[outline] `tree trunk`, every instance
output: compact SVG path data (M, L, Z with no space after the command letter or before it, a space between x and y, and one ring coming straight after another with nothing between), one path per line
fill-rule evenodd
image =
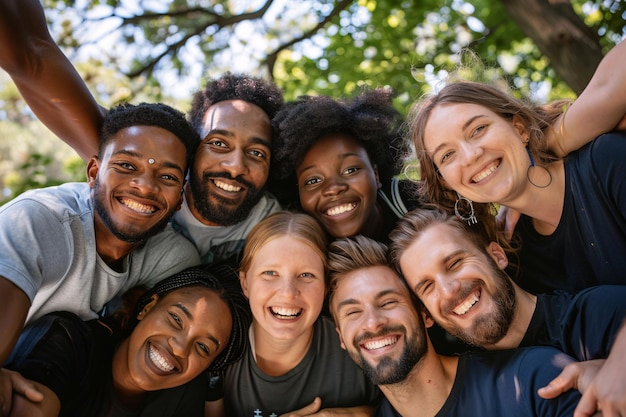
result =
M500 0L508 14L528 37L532 39L542 53L549 58L552 66L560 77L578 94L585 88L602 58L603 54L598 39L592 28L586 26L574 11L569 0Z

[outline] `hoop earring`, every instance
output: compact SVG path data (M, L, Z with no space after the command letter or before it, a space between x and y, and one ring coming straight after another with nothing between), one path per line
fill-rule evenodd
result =
M458 197L455 203L454 208L455 213L457 217L462 220L467 222L470 226L479 223L475 215L474 206L473 208L473 203L470 199L463 197L457 192ZM460 214L459 207L460 203L467 206L465 208L469 209L469 215L467 216Z
M530 164L527 170L527 180L534 186L538 188L545 188L552 184L552 176L549 170L544 166L542 166L536 165L533 157L528 146L527 145L526 150L530 160ZM534 182L531 178L530 173L531 168L536 168L534 167L541 168L547 172L549 178L547 184L543 185L539 185Z

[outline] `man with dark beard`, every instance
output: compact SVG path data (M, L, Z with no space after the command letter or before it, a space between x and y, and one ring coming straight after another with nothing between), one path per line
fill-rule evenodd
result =
M122 105L113 109L105 116L98 155L91 158L87 166L88 183L71 183L26 192L0 207L0 322L0 363L4 363L24 325L49 312L71 311L84 320L96 318L105 304L115 296L139 285L151 286L162 279L200 262L198 254L192 243L174 231L168 222L181 203L185 175L198 139L181 113L165 104Z
M425 329L433 325L433 320L423 306L388 263L385 245L361 236L348 239L341 239L332 243L329 250L329 266L331 277L329 301L330 310L335 320L342 346L380 388L385 397L377 412L377 416L431 417L462 416L498 417L503 416L571 416L581 395L572 389L551 401L538 396L537 389L547 384L572 358L553 348L545 347L532 347L508 351L467 353L460 356L444 356L436 353Z
M255 77L227 73L217 79L209 80L204 88L196 93L188 117L194 129L201 139L185 190L183 206L173 221L174 228L195 243L204 263L231 261L236 263L246 237L250 230L259 220L280 209L279 201L265 190L272 155L273 133L271 120L283 104L282 92L272 83ZM98 132L103 120L104 110L98 104L72 64L54 42L48 30L43 9L38 0L7 0L0 3L0 66L7 71L32 110L43 123L60 138L71 146L87 161L98 149Z
M273 135L271 120L283 104L282 94L276 86L261 79L249 76L226 73L220 77L207 83L204 89L195 93L188 116L193 127L201 138L185 189L184 200L181 210L175 214L172 221L173 227L196 244L204 263L229 261L236 264L245 240L251 229L262 219L281 208L275 197L264 190L268 178L272 153Z
M408 213L398 221L396 228L391 234L390 257L392 263L438 324L453 335L470 344L489 350L497 350L539 345L555 347L580 361L607 359L605 366L622 371L612 373L618 379L607 385L608 378L598 374L604 385L625 387L626 363L616 355L626 349L626 302L626 286L600 285L572 294L563 291L534 295L520 288L505 272L508 262L507 254L482 223L471 225L440 210L430 209L419 209ZM569 388L566 377L551 387L556 391ZM595 394L590 403L596 404ZM610 406L605 402L603 410Z

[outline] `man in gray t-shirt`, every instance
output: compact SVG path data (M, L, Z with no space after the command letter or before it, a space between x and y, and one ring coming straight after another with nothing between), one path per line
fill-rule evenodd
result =
M199 263L199 256L193 244L173 230L168 223L172 215L180 206L185 175L198 138L181 113L164 104L143 104L137 106L127 105L112 109L107 115L102 129L98 155L91 158L87 166L88 183L74 183L26 192L0 208L0 363L4 363L25 323L48 312L64 310L76 313L83 319L95 318L106 302L122 292L136 285L152 286L155 282L181 270Z

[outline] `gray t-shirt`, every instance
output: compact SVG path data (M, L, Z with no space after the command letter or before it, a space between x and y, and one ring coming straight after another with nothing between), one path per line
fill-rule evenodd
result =
M168 225L164 231L149 239L140 247L127 255L122 273L113 270L97 255L94 224L94 214L90 189L87 183L70 183L59 186L28 191L0 207L0 274L23 290L32 302L27 322L53 311L71 311L84 320L96 318L103 306L115 296L137 285L151 286L162 279L191 266L199 265L199 256L193 244L176 232Z
M322 408L341 407L351 407L377 403L382 397L378 388L369 381L362 371L341 347L334 323L326 317L320 317L315 323L313 339L310 348L301 362L293 369L281 376L270 376L263 372L255 362L250 346L240 361L229 367L225 373L223 389L226 416L252 416L275 417L301 408L311 403L317 395L322 399Z
M244 221L231 226L209 226L200 222L191 212L186 199L184 200L181 208L173 217L171 222L175 230L181 233L195 244L201 256L202 263L207 264L227 261L237 258L243 248L245 240L253 227L264 218L273 213L282 210L278 201L272 194L266 192L250 212Z

